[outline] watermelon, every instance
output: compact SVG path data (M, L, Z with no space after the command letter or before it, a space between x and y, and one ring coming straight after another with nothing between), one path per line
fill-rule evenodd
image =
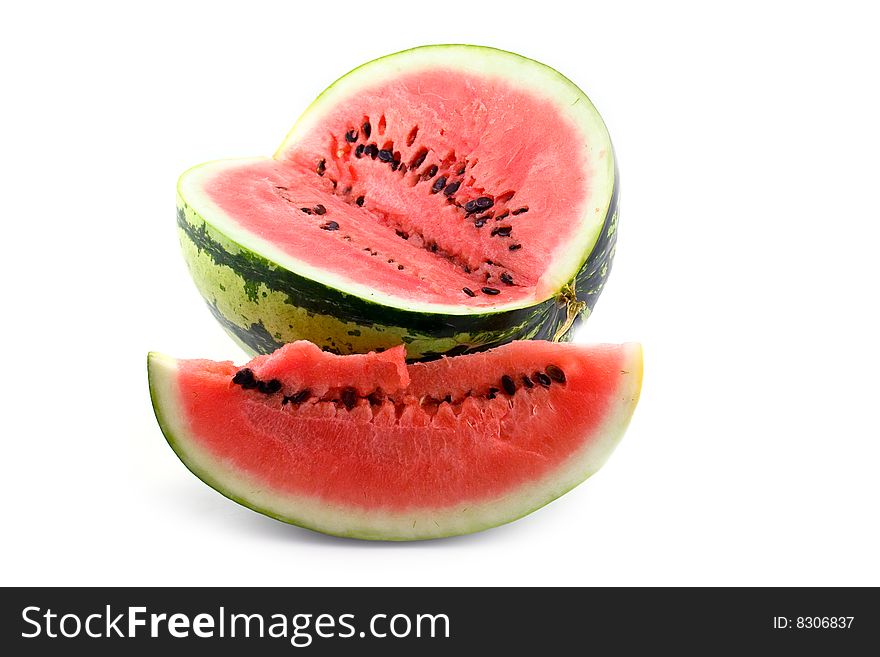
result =
M606 279L615 249L618 201L617 169L611 142L603 121L586 95L568 79L545 65L511 53L484 47L448 45L416 48L366 63L335 82L304 112L273 157L211 161L184 172L178 183L178 231L187 267L215 317L233 338L251 354L268 354L287 342L305 339L335 353L362 353L405 343L410 360L460 354L520 339L566 339L593 307Z
M148 358L149 380L154 409L162 431L176 454L195 475L224 495L267 516L329 534L377 540L415 540L470 533L512 521L552 501L597 471L621 438L638 400L642 373L641 347L636 344L585 346L544 341L518 341L484 352L406 364L404 346L361 355L333 355L301 340L239 367L228 361L179 360L153 353Z

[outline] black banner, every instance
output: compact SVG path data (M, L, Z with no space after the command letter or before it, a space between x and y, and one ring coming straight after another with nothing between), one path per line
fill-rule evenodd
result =
M62 654L74 648L92 655L117 655L138 647L161 650L163 655L190 654L195 647L223 653L256 650L259 655L365 653L439 655L462 649L490 648L518 654L585 651L601 646L622 650L651 647L709 654L718 649L770 649L849 654L855 648L877 647L880 634L880 607L875 589L559 589L537 588L481 589L378 589L356 588L324 589L220 589L26 588L2 590L2 646L7 654Z

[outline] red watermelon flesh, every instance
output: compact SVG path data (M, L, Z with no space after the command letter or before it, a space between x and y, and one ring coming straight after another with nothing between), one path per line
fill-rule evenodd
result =
M599 469L621 436L637 403L641 380L641 348L635 344L586 346L531 341L511 343L487 352L407 365L403 348L364 355L334 356L305 341L289 344L271 355L257 357L243 369L230 362L177 360L151 353L149 368L154 407L162 429L177 454L194 473L223 494L268 515L331 534L377 539L410 540L472 532L513 520L551 501Z
M273 159L227 160L205 165L185 175L185 197L196 199L213 224L266 245L261 252L277 252L298 271L324 272L344 290L365 282L403 307L408 299L419 306L462 304L469 308L515 306L550 297L577 272L597 234L606 210L610 149L567 112L570 99L557 98L506 73L481 69L477 57L469 68L433 62L410 72L373 73L367 82L339 82L345 93L330 88L303 117Z

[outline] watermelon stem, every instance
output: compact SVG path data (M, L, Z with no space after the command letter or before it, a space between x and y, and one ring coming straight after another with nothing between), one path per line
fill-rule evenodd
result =
M573 285L565 285L559 297L560 302L566 304L566 318L562 325L555 332L552 339L555 342L559 342L567 333L580 313L584 311L587 306L586 302L577 299L576 292Z

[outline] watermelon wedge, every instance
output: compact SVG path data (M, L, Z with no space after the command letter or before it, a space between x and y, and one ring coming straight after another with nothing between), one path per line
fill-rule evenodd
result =
M303 113L274 156L208 162L185 171L178 183L178 230L183 253L197 287L222 326L249 354L269 353L286 343L305 338L334 353L361 353L405 343L410 360L460 354L520 339L564 339L590 313L604 285L614 253L618 212L617 168L610 138L600 115L582 90L552 68L512 53L484 47L449 45L416 48L369 62L336 81Z
M271 355L257 357L245 366L202 360L178 360L152 352L148 358L149 380L154 409L162 431L176 454L195 475L224 495L267 516L329 534L375 540L416 540L470 533L512 521L552 501L597 471L619 441L637 404L642 376L641 346L634 344L585 346L541 341L518 341L484 352L406 365L404 347L364 355L334 356L304 341L288 344Z

